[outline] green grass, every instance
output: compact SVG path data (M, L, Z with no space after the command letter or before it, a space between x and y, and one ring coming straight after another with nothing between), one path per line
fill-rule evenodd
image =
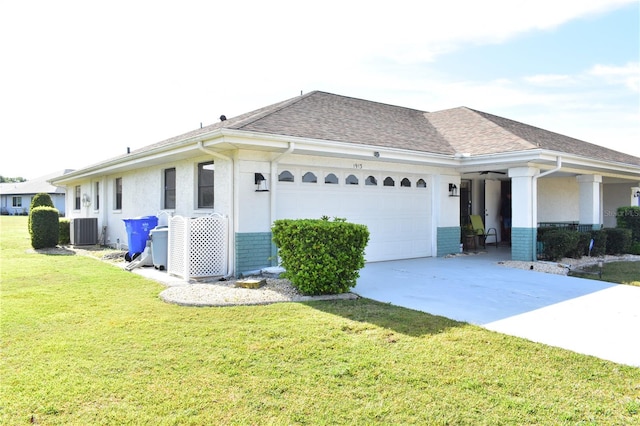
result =
M327 424L519 425L524 424L640 424L640 369L626 366L488 331L476 326L368 300L291 303L247 307L191 308L167 304L158 299L161 285L87 256L56 256L30 253L25 218L1 217L1 294L0 423L9 425L36 424L92 425Z
M640 286L640 262L619 261L621 262L612 262L603 264L602 273L600 277L598 265L596 265L584 268L584 273L580 271L572 271L569 275L576 277L591 279L596 279L609 282L631 285L636 286Z

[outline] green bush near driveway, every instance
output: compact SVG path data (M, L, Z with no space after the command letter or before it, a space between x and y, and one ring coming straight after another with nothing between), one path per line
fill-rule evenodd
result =
M366 226L347 222L343 219L330 220L325 217L321 219L290 219L276 220L272 228L273 240L278 249L278 254L286 271L283 275L302 293L308 295L337 294L348 292L356 283L360 270L364 265L364 251L369 239L369 232Z

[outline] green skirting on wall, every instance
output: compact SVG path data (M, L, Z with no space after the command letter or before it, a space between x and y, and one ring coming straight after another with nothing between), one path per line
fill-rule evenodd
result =
M460 246L461 234L460 227L456 226L457 227L441 227L437 228L437 256L439 257L454 253L460 253Z
M536 242L537 238L537 228L518 228L514 227L511 231L511 252L512 260L523 261L533 261L537 260L537 246Z
M235 233L235 271L238 276L246 272L259 270L266 267L272 266L276 264L276 260L274 259L275 247L272 241L272 236L271 232L264 232L260 233Z

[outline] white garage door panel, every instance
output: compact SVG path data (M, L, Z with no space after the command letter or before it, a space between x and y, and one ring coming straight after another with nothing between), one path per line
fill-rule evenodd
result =
M363 224L367 226L370 232L370 240L365 252L366 261L378 261L431 256L431 223L430 192L429 188L399 188L329 185L320 183L314 184L304 184L278 183L276 214L277 219L290 218L319 218L323 216L346 218L348 222Z

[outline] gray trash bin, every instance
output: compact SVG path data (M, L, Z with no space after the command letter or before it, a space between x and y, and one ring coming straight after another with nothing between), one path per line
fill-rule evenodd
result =
M163 270L167 269L168 249L168 226L158 226L150 231L151 249L153 264L156 269Z

